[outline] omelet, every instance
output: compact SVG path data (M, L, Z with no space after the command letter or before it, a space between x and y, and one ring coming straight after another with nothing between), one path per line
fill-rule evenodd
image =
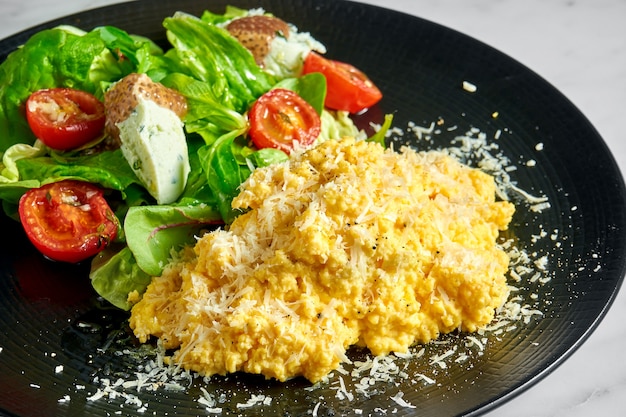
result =
M510 259L497 243L500 232L507 229L515 210L513 203L496 200L494 179L482 171L468 167L442 152L418 152L407 147L397 152L374 143L347 138L327 141L293 156L284 163L255 170L242 187L232 206L243 212L228 228L209 232L198 239L195 246L187 248L149 286L142 299L131 309L130 326L142 343L155 336L174 352L169 360L204 376L243 371L282 381L299 376L316 383L347 360L346 350L354 345L368 348L374 356L406 351L414 344L431 342L440 335L457 329L471 333L487 325L509 294L506 277Z

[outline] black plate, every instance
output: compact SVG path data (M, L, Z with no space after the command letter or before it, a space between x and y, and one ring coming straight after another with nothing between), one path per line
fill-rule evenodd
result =
M143 411L121 397L87 401L102 385L103 377L115 378L137 365L131 356L115 354L131 343L123 325L126 316L99 301L88 284L86 266L66 267L45 262L29 245L17 224L5 218L1 220L4 237L0 260L0 414L24 416L68 415L205 415L204 407L196 402L203 386L211 393L225 394L224 415L316 415L376 414L421 415L476 415L497 406L547 375L584 341L605 314L620 287L625 268L625 194L623 179L606 145L586 118L558 91L529 69L494 49L464 35L422 19L371 6L337 0L212 0L208 1L180 0L156 2L146 1L133 2L81 13L36 27L0 42L0 60L38 30L65 22L87 29L107 23L163 42L162 19L179 9L198 15L206 8L220 13L227 3L246 8L261 6L315 36L327 46L331 57L355 64L371 76L386 95L380 104L357 120L364 126L371 121L379 123L385 113L394 112L396 126L404 128L410 120L427 126L439 119L441 133L432 135L432 140L402 138L420 148L447 146L455 136L472 128L480 129L519 168L510 174L522 190L548 197L552 208L535 213L521 202L510 231L523 247L548 259L547 283L525 284L520 293L527 303L543 311L543 318L517 323L517 329L490 336L482 352L457 334L444 339L447 345L428 345L423 357L397 362L406 367L407 377L398 376L393 383L377 383L370 397L355 395L353 402L337 397L337 373L330 384L310 391L301 379L280 384L239 375L196 382L184 393L142 390L138 395L147 408ZM236 404L246 402L254 393L271 397L270 404L238 409ZM445 370L431 363L431 356L457 347ZM415 408L402 407L389 399L400 391ZM464 80L479 87L473 94L461 87ZM466 361L454 362L466 350L471 355ZM351 378L344 376L348 391L354 392ZM349 352L353 358L363 357L364 352ZM434 384L420 378L420 373L431 377Z

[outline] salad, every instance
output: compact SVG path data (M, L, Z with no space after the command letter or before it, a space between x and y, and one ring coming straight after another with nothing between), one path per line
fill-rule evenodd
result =
M365 74L349 64L325 58L326 48L307 34L259 9L249 11L229 6L223 15L206 11L198 17L180 11L162 21L170 46L164 49L151 40L111 26L98 27L88 32L72 26L61 26L36 33L0 65L0 196L5 214L21 223L32 244L45 256L59 262L91 262L90 280L97 293L120 309L130 309L129 294L142 295L153 276L159 276L175 250L194 240L204 230L230 224L240 213L230 207L239 187L255 168L286 161L290 153L324 140L353 136L383 143L386 130L391 126L391 115L377 132L367 139L351 120L350 114L362 112L380 100L382 94ZM142 138L145 121L155 119L156 128L163 120L140 102L123 113L119 106L123 100L106 99L108 94L130 79L142 79L162 92L179 97L184 109L173 116L183 137L178 149L185 149L182 158L172 158L172 143L166 139L156 145ZM185 161L180 188L163 196L166 179L155 189L151 183L168 159ZM134 136L135 158L131 158L128 143ZM120 138L111 133L110 126L119 127ZM134 117L140 117L138 124L123 124Z

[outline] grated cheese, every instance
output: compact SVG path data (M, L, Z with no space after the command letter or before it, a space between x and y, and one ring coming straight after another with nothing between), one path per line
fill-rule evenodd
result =
M343 358L351 369L347 371L343 365L323 380L305 389L313 393L323 387L332 387L336 397L344 401L351 402L377 394L381 386L409 381L432 385L437 383L436 369L445 369L453 364L460 364L482 353L490 340L499 340L509 332L515 332L519 327L517 323L526 325L544 315L538 306L546 298L533 291L528 300L518 294L525 285L544 285L551 280L548 257L529 252L510 239L501 241L500 245L510 258L509 282L510 298L497 310L495 319L477 333L482 337L470 336L459 336L459 343L448 348L449 340L431 342L430 347L441 346L445 350L428 358L433 370L432 376L423 373L411 374L405 371L410 361L421 361L426 352L425 346L416 346L403 353L394 353L383 357L369 356L363 361L350 362L348 357ZM506 200L515 195L523 199L531 211L538 213L551 208L546 195L535 196L518 187L509 175L517 169L506 156L498 151L498 147L487 142L487 135L475 128L453 138L450 146L441 150L463 161L472 161L497 179L498 196ZM141 390L186 390L193 379L202 379L199 375L192 373L183 374L180 368L164 364L162 351L157 360L150 360L144 371L136 374L137 380L133 382L123 381L112 382L106 378L95 378L94 383L99 384L100 389L88 398L90 402L105 399L122 401L126 404L134 404L138 409L145 410L146 404L141 403L136 396ZM218 398L201 387L202 394L196 401L208 414L220 414L229 402L229 398ZM441 134L434 122L425 127L410 123L406 130L420 140L429 140L432 135ZM395 413L400 411L392 405L410 409L416 407L404 400L404 393L400 392L390 397L389 408L379 407L374 411L380 414ZM297 318L295 306L284 303L275 303L276 321L283 317ZM271 398L260 395L234 405L238 409L257 407L271 403ZM558 247L560 234L557 229L548 234L542 231L532 237L532 244L548 238ZM298 226L304 231L324 218L310 218L305 220ZM313 403L309 413L317 417L324 398ZM329 307L322 313L329 318L336 314L333 303L329 303ZM507 130L498 129L492 137L499 141ZM398 138L404 136L404 132L395 127L390 134ZM350 378L354 391L349 390L344 378ZM228 300L222 298L221 303L213 304L227 308ZM457 132L457 125L446 128L444 132ZM236 261L241 261L247 254L238 252ZM364 209L358 220L367 221ZM67 394L58 402L68 402L70 398ZM535 147L538 151L543 150L543 144L539 143ZM237 262L232 262L229 267L237 269ZM235 298L242 298L246 293L238 293Z
M404 393L401 391L389 398L392 400L396 403L402 407L411 409L416 408L416 406L404 400Z
M71 398L68 394L65 395L57 401L59 404L63 404L68 403L70 402Z
M468 92L473 93L477 91L477 86L474 84L468 81L463 81L462 84L463 89Z

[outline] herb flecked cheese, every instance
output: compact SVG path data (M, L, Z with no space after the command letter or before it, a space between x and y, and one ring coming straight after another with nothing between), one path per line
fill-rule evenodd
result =
M182 121L173 111L160 106L152 101L140 99L138 104L127 119L117 124L120 132L121 151L137 176L142 182L150 194L156 199L158 204L166 204L174 202L184 190L190 169L187 144Z

